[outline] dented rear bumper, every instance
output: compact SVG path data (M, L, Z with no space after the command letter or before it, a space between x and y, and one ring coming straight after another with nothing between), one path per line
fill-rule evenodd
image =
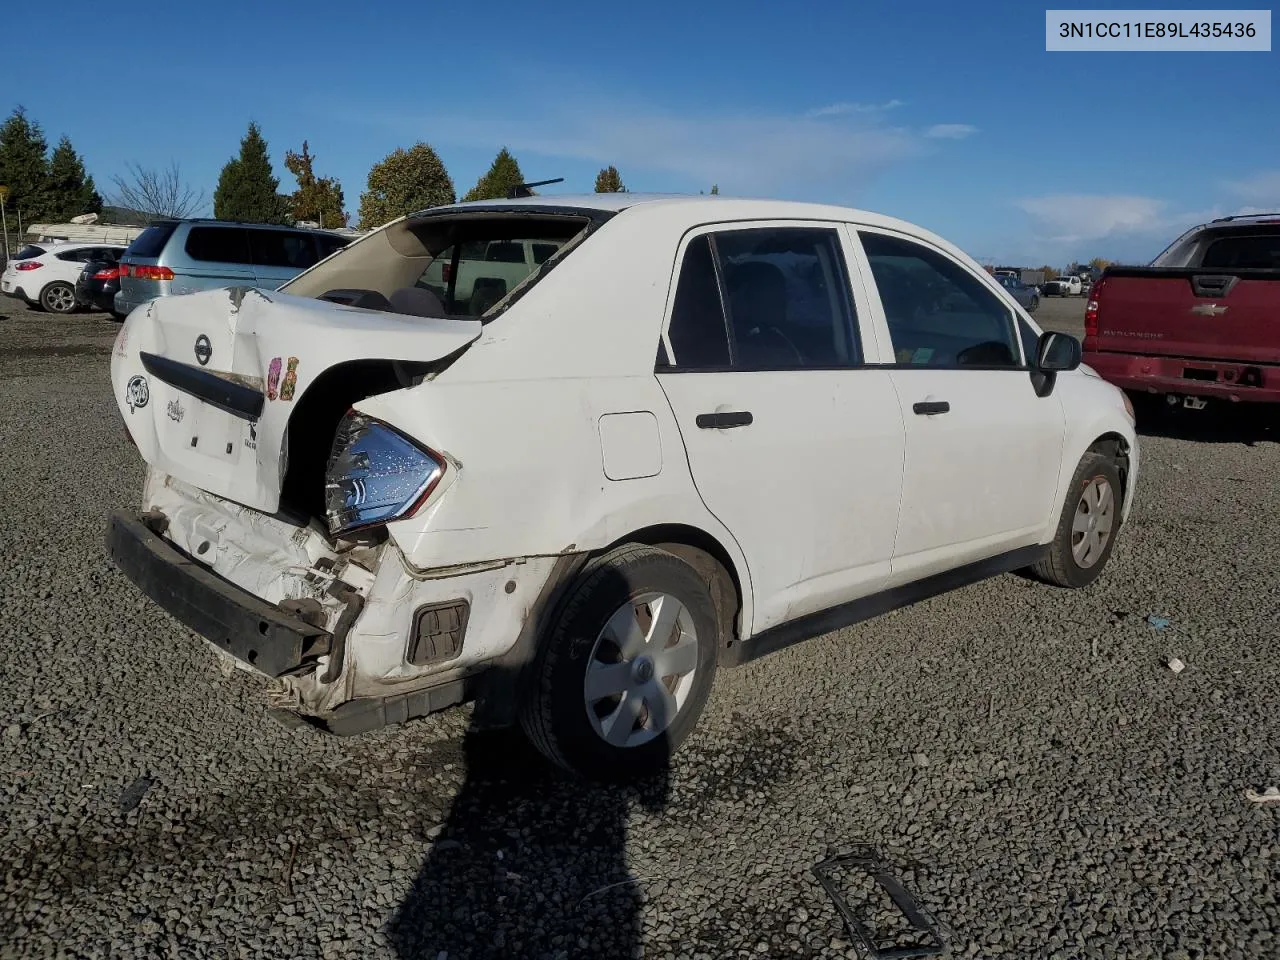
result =
M222 578L174 546L149 525L147 516L116 510L108 520L107 553L123 573L149 597L180 622L241 661L274 678L314 669L332 649L333 637L328 631L261 599Z

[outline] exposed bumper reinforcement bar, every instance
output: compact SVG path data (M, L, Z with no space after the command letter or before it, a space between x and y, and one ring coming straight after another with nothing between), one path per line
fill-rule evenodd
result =
M330 652L333 638L328 632L257 597L216 575L158 534L143 517L124 511L115 511L109 519L106 539L108 554L117 567L148 596L179 621L245 663L270 676L278 677L315 667L318 658Z

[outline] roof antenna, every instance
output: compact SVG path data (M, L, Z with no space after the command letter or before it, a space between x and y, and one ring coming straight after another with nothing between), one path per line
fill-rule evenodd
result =
M532 188L557 183L563 182L564 178L557 178L531 183L523 183L511 188L507 198L513 199L530 197L534 195Z

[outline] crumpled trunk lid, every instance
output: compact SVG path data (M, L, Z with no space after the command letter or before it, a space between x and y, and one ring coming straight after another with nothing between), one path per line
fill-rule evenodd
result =
M425 318L384 313L244 286L156 300L130 315L118 335L110 364L113 392L127 428L144 459L156 469L226 499L273 514L279 508L281 484L287 468L287 428L299 399L327 368L352 360L381 360L425 363L451 356L479 337L482 327L478 321Z

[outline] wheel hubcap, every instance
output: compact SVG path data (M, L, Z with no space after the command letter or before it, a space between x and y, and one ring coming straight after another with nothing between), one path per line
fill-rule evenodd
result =
M649 593L638 596L617 609L598 634L589 658L584 683L584 706L595 732L610 745L625 748L639 746L666 732L688 699L698 667L698 642L692 616L679 599L664 593Z
M59 312L64 312L69 309L73 302L73 294L65 288L60 287L51 290L47 296L47 299L51 308Z
M1111 484L1103 477L1095 477L1086 485L1078 502L1073 521L1071 545L1074 561L1082 568L1090 568L1100 559L1110 539L1114 520L1115 500Z

